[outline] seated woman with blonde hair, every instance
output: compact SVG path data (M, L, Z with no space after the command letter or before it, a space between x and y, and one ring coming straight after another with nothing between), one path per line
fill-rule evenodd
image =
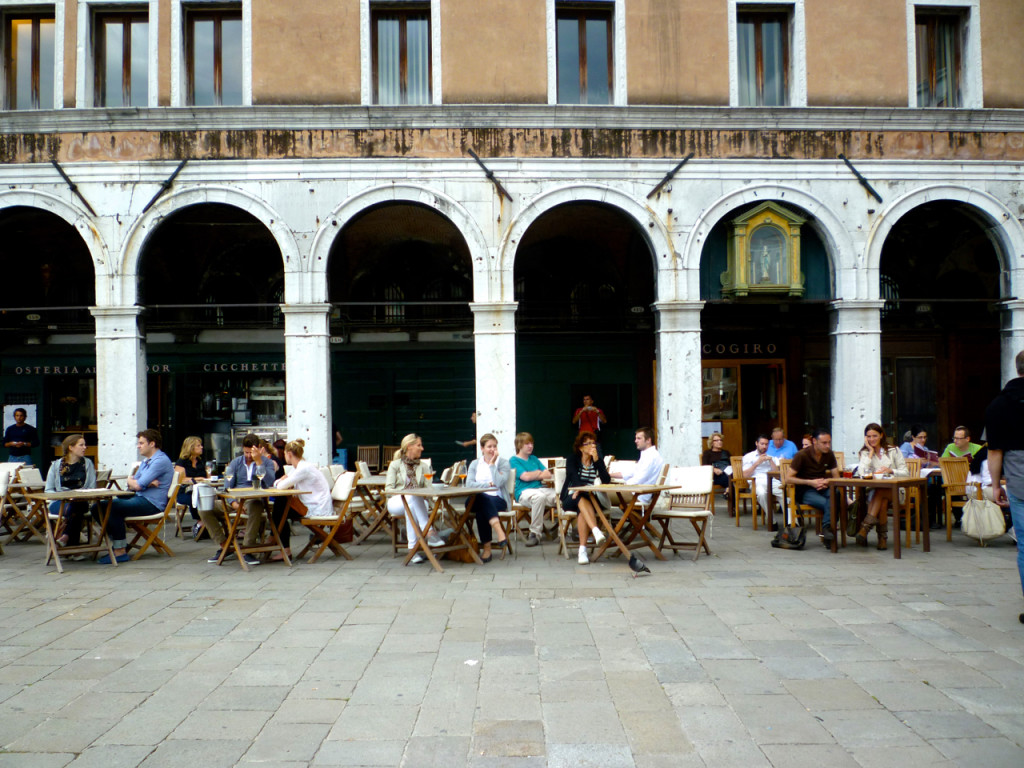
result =
M480 542L484 546L481 558L485 564L491 561L492 537L496 542L496 546L503 549L502 558L508 545L507 537L500 523L499 512L509 509L510 501L507 489L510 467L509 462L498 455L497 439L493 434L487 433L480 438L481 457L472 461L467 471L466 486L474 488L487 488L488 490L474 498L472 508L476 518Z
M421 459L423 451L423 444L420 436L411 433L404 437L388 468L385 483L385 491L389 493L414 488L425 488L426 484ZM414 530L402 498L406 500L420 530L423 531L429 519L424 498L415 496L390 495L387 502L388 512L394 517L405 517L408 543L408 549L413 550L416 545ZM427 536L428 546L443 546L445 542L435 531ZM421 563L427 558L419 551L410 562Z
M865 429L865 443L859 453L859 464L857 473L861 478L877 477L888 478L909 476L909 471L900 449L889 444L883 427L876 423L870 423ZM887 550L887 508L893 501L893 488L879 488L869 491L867 513L856 536L857 545L867 546L867 536L872 527L877 527L877 550Z
M282 489L293 488L307 492L295 497L294 502L305 507L298 512L289 511L288 517L293 520L307 514L318 517L327 517L333 514L333 506L331 491L323 474L314 464L303 459L305 441L300 438L287 443L284 450L285 461L293 468L292 472L277 479L273 487ZM282 513L275 504L275 519L273 524L278 526L283 547L290 558L290 524L280 519ZM283 555L276 551L271 557L272 561L283 560Z

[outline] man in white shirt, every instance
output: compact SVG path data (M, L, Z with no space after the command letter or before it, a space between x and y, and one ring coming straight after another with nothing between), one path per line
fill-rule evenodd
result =
M654 444L654 434L652 429L648 427L640 427L635 434L635 445L640 452L640 456L632 471L627 475L617 472L610 473L611 477L621 479L625 484L634 485L654 484L658 481L664 462ZM638 498L638 503L645 505L650 503L652 494L644 494Z
M758 502L762 509L768 510L767 479L767 473L771 471L777 471L779 467L774 458L768 454L768 449L770 440L768 435L762 433L757 437L755 449L744 455L742 460L743 476L748 479L753 478ZM773 494L778 505L782 506L782 499L783 491L781 482L773 484Z

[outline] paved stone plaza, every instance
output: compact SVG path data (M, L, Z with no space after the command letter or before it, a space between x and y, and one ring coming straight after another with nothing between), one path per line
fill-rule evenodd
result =
M443 575L424 565L402 568L382 542L354 549L353 563L329 557L314 565L265 564L246 574L236 565L208 566L212 544L175 541L176 558L146 554L141 562L118 567L68 562L64 576L43 565L41 543L9 545L0 561L2 578L0 682L0 767L261 766L736 766L1020 768L1024 763L1024 606L1009 538L983 549L956 533L952 545L940 533L929 556L915 548L897 562L890 552L850 548L833 557L817 544L802 552L773 551L767 534L717 515L710 557L649 561L654 574L635 580L621 560L581 566L558 557L554 543L522 551L519 559L477 567L446 561Z

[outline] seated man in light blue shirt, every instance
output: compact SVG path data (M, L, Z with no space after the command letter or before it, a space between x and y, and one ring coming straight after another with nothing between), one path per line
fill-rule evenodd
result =
M552 480L552 474L534 454L534 438L529 432L519 432L515 438L516 455L509 460L510 468L515 471L515 480L514 497L516 502L531 506L531 515L530 532L524 545L528 547L538 546L543 531L545 509L556 507L557 499L554 488L544 486L544 481Z
M771 434L771 439L767 451L767 455L777 459L793 459L798 450L795 444L791 441L785 438L784 431L781 427L775 427Z
M134 496L114 499L106 531L112 545L116 561L120 563L131 559L126 550L127 546L125 518L146 516L163 511L168 502L168 493L174 473L173 465L168 456L161 450L162 438L160 432L154 429L148 429L137 433L137 443L142 462L134 475L127 480L128 489L136 492ZM97 561L102 564L110 564L110 556L103 556Z
M639 459L631 472L627 476L617 472L610 474L614 478L618 478L628 485L642 485L657 484L664 462L654 443L654 432L650 427L641 427L636 430L635 437L635 444L640 453ZM645 506L649 504L652 498L652 494L643 494L638 499L638 503Z

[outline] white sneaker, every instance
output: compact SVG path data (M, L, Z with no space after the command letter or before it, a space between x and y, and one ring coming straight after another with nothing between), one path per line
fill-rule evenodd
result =
M597 528L593 528L592 533L595 543L599 546L604 542L606 538L605 534Z
M579 549L578 560L578 564L589 564L589 559L588 554L586 548L581 546Z
M424 555L418 552L411 560L411 564L419 564L425 562L426 559Z
M428 545L431 547L443 547L446 543L444 539L436 535L432 535L427 538Z

